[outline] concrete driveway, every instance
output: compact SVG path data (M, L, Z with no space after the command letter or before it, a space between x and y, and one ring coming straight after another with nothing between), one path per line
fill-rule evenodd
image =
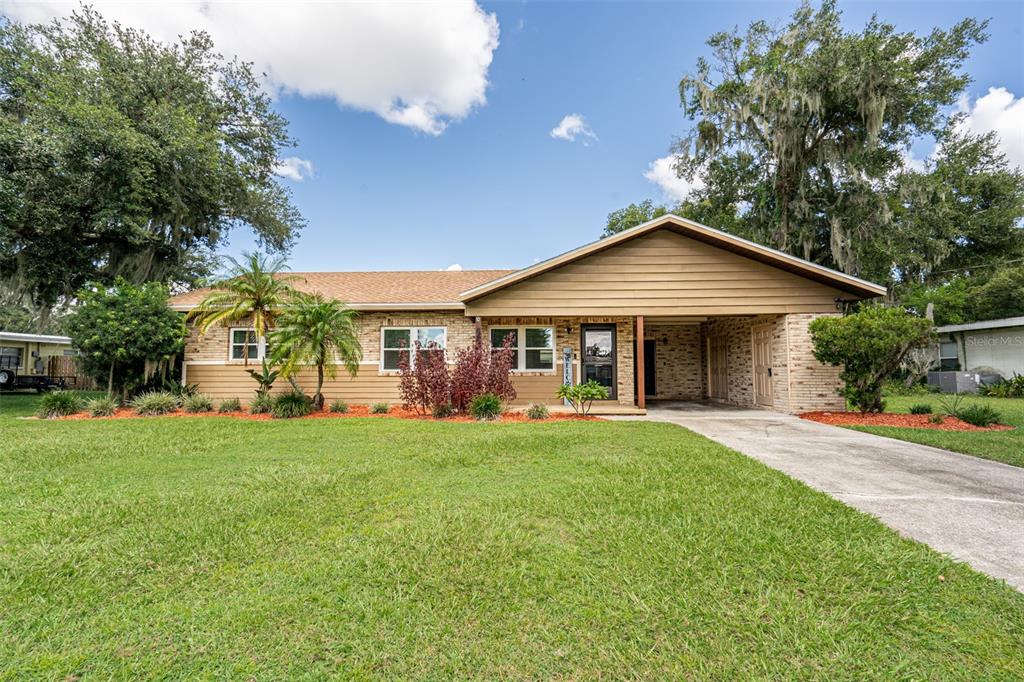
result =
M1024 591L1024 469L939 449L812 422L773 412L689 403L657 403L648 407L647 419L676 423L758 460L877 518L903 535L925 543Z

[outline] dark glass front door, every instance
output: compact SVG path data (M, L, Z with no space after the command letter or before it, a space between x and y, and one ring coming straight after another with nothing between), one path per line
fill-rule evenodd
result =
M609 398L616 398L615 384L616 370L616 337L614 325L582 325L582 349L581 380L585 382L592 379L609 389Z

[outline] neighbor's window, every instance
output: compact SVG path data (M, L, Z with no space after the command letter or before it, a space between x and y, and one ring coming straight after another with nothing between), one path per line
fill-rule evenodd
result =
M446 327L403 327L401 328L382 328L382 344L381 369L385 371L398 371L400 366L400 360L403 356L410 360L410 365L415 365L415 360L411 355L413 344L418 341L422 348L426 348L429 344L434 343L442 350L446 348Z
M9 369L19 369L21 362L22 347L6 347L0 346L0 368Z
M549 371L554 369L554 328L548 327L521 326L523 327L491 327L490 332L490 342L493 349L497 349L501 347L507 337L511 335L511 346L514 354L513 358L512 369L519 371Z
M266 357L267 351L267 346L263 339L258 339L254 328L232 328L230 331L230 358L233 360L258 360Z
M942 341L939 345L939 359L941 371L955 371L960 369L959 363L957 343L954 341Z

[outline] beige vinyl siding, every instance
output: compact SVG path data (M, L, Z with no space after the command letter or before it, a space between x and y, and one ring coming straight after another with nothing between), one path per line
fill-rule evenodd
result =
M375 366L363 365L354 379L340 367L334 379L324 379L324 394L328 402L339 399L355 404L369 404L376 402L400 403L401 399L398 391L399 379L395 374L380 374ZM239 364L197 365L189 364L187 370L187 383L198 385L198 391L216 400L238 397L244 405L253 397L257 384L248 374L245 367ZM525 405L536 402L555 405L559 402L555 395L560 383L561 375L531 375L527 376L513 376L511 381L519 394L513 405ZM316 384L315 369L303 369L296 380L306 393L312 394ZM275 394L291 390L290 384L285 379L278 379L273 390Z
M467 316L553 315L730 315L835 311L835 298L845 296L838 290L771 266L663 229L618 245L472 301L466 302Z

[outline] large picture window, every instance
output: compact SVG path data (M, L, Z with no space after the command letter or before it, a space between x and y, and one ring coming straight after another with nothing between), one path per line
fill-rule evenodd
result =
M382 344L381 367L382 371L398 371L403 356L409 360L411 366L415 364L415 360L412 356L412 348L417 340L422 348L426 348L430 343L434 343L442 350L446 348L446 339L447 331L445 327L395 327L393 328L382 328L381 340Z
M554 367L554 328L538 326L522 326L518 327L491 327L489 333L490 343L493 349L500 348L507 337L511 336L511 347L514 353L512 369L516 371L552 371Z
M254 328L231 328L230 333L230 347L229 356L231 360L261 360L267 356L267 345L264 339L258 338Z

